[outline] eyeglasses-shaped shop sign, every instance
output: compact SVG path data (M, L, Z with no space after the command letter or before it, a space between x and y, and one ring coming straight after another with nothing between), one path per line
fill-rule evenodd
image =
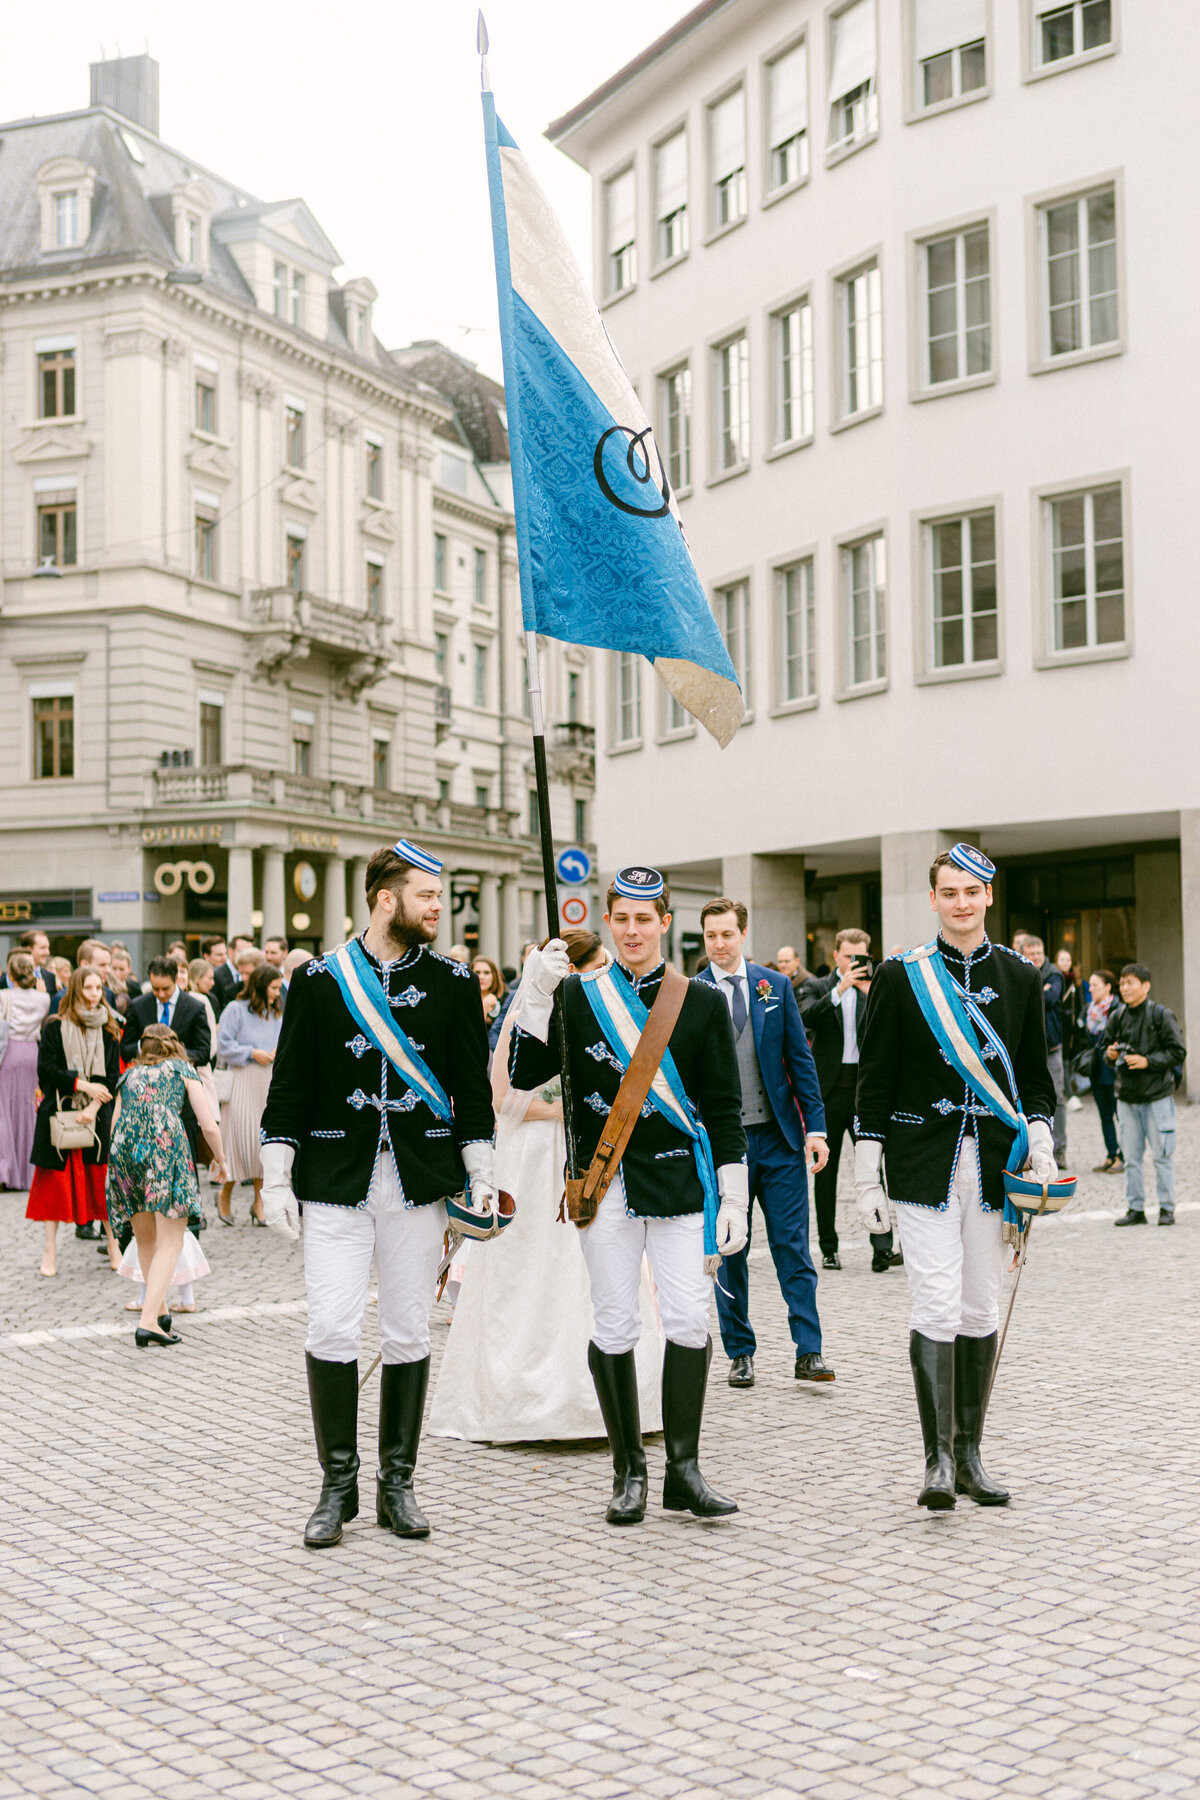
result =
M153 882L158 894L165 897L173 896L180 891L185 881L189 889L196 894L206 894L212 890L216 877L214 867L208 862L182 862L160 864L154 871Z

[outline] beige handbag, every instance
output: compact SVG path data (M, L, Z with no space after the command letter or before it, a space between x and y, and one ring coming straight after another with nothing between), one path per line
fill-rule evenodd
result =
M69 1110L63 1111L61 1097L50 1119L51 1142L54 1149L64 1156L71 1150L93 1148L96 1144L95 1121L83 1119L77 1112Z
M227 1104L232 1098L234 1075L233 1069L222 1064L214 1067L213 1076L215 1096L219 1105Z

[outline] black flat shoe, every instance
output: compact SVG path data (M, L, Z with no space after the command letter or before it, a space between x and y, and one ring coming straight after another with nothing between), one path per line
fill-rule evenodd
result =
M871 1272L886 1272L894 1267L901 1266L903 1262L902 1254L898 1252L875 1252L872 1257Z
M1147 1215L1144 1210L1136 1210L1129 1208L1125 1214L1117 1218L1114 1222L1117 1227L1144 1225L1148 1223Z
M818 1382L832 1382L835 1378L834 1371L824 1363L820 1353L814 1352L798 1355L795 1362L794 1379Z
M172 1332L161 1333L138 1327L135 1331L135 1342L138 1349L153 1346L165 1347L181 1343L182 1339L180 1335Z
M822 1268L825 1270L840 1270L842 1267L838 1253L834 1251L822 1253Z
M727 1383L730 1387L748 1389L755 1385L755 1375L752 1355L742 1355L731 1360Z
M158 1316L157 1323L160 1330L164 1333L170 1333L172 1328L173 1318L171 1313L168 1311Z
M1158 1226L1173 1226L1175 1223L1175 1217L1174 1213L1165 1213L1160 1211L1158 1215L1157 1222Z

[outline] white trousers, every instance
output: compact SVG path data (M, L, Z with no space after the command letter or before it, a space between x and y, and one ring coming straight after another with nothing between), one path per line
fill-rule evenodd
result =
M303 1248L308 1307L307 1352L317 1359L344 1363L358 1360L372 1259L378 1264L378 1316L383 1362L388 1365L421 1361L430 1354L430 1315L446 1225L445 1207L441 1202L414 1207L406 1205L391 1155L384 1151L377 1160L369 1201L364 1208L307 1204L303 1214Z
M962 1143L955 1180L945 1210L904 1203L897 1206L901 1243L912 1303L909 1328L935 1341L951 1341L958 1335L977 1338L987 1337L998 1329L1000 1289L1005 1260L1001 1210L991 1210L981 1205L977 1145L972 1137Z
M633 1217L627 1212L623 1177L619 1170L591 1225L579 1234L588 1274L593 1311L593 1340L600 1351L615 1356L635 1348L642 1332L639 1299L642 1256L647 1254L656 1287L660 1318L666 1339L684 1347L703 1348L708 1340L712 1280L704 1274L703 1214L661 1219Z

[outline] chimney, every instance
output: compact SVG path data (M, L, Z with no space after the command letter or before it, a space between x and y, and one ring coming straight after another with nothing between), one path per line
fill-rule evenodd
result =
M145 128L155 136L159 136L159 63L148 54L94 62L90 66L90 106L104 105Z

